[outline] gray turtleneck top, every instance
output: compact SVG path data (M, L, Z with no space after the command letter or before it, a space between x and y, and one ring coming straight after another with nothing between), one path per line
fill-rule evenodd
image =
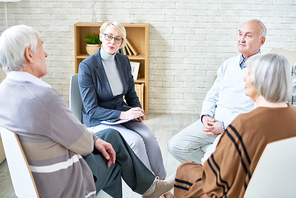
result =
M123 87L118 70L116 65L115 56L116 53L113 55L108 54L102 47L100 51L101 53L102 60L103 66L105 71L111 88L113 95L114 97L123 93Z

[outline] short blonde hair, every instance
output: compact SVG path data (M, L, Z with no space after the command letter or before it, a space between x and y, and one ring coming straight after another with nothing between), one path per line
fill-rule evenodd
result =
M120 47L124 47L126 44L126 30L124 26L120 23L117 21L110 21L103 23L101 27L100 28L100 32L101 34L105 31L108 26L113 26L118 32L122 37L123 39L122 43Z
M249 58L246 62L247 67L252 73L252 80L251 80L254 84L256 88L258 93L264 97L267 101L274 102L285 102L289 101L292 95L292 87L291 68L287 60L284 56L278 54L272 53L263 54L255 55Z

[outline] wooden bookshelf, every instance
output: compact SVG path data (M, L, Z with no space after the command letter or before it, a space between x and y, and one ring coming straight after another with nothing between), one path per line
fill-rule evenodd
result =
M144 102L144 83L136 83L135 86L135 90L139 98L141 106L144 106L143 100Z
M122 23L126 30L127 35L127 39L131 42L133 46L137 51L139 55L127 55L130 61L140 62L140 65L138 79L134 81L137 84L142 84L142 92L137 92L144 94L141 96L137 96L144 99L141 102L145 113L149 112L149 24L145 23L138 23L128 24ZM87 34L100 33L100 28L103 23L99 23L95 24L86 22L82 22L74 24L74 33L75 55L75 73L78 73L79 65L83 60L89 56L86 52L86 44L83 37Z

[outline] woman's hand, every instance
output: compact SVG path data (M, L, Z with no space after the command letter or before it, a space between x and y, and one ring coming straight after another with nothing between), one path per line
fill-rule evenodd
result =
M122 119L132 119L137 117L143 115L143 110L141 108L138 107L132 108L127 111L123 112L122 111L119 118ZM142 121L144 120L144 116L140 117L134 120L138 121Z
M136 119L134 120L136 121L141 122L145 120L145 116L142 116Z

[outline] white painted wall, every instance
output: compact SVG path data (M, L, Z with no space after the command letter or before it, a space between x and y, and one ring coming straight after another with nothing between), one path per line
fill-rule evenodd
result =
M264 22L268 30L268 35L266 43L262 48L262 52L268 52L276 46L288 50L296 50L296 0L262 0L258 1L252 0L131 0L102 1L97 0L97 17L98 21L116 20L125 23L129 22L129 13L134 13L134 22L150 23L150 113L166 113L199 114L201 109L202 101L212 84L218 68L225 60L237 54L236 43L238 29L241 24L249 19L258 18ZM74 24L78 22L89 22L91 18L91 0L23 0L17 3L8 3L8 25L26 24L33 27L39 31L44 42L44 49L48 54L47 62L48 68L48 75L42 79L50 84L68 101L69 78L74 72ZM5 30L4 9L4 3L0 3L0 34ZM0 82L6 77L2 70L0 76Z

